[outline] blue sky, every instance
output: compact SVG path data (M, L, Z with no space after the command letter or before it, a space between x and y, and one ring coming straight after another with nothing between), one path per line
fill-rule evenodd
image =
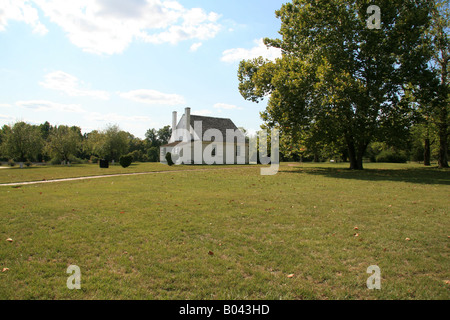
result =
M274 13L286 1L272 0L181 0L175 1L153 0L83 0L75 1L51 0L1 0L0 6L0 125L22 121L37 124L47 121L54 125L76 125L81 127L83 132L105 128L107 124L118 124L121 129L143 138L148 128L160 128L171 123L172 111L177 111L180 118L186 107L191 107L193 114L231 118L237 126L242 126L252 132L258 130L261 123L259 113L265 109L266 101L258 104L245 101L238 92L237 68L240 60L262 55L271 60L281 55L279 51L265 48L261 41L262 37L277 37L280 24Z

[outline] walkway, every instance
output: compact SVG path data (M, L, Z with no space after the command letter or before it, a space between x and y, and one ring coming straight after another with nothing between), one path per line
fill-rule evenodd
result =
M197 171L205 171L228 170L232 170L242 168L246 168L241 166L241 167L228 168L206 169L198 169L176 170L156 171L150 172L132 173L116 174L93 176L78 177L72 178L66 178L50 180L44 180L24 182L17 182L0 184L0 186L18 186L49 183L82 180L95 179L115 177L128 176L144 175L166 173L188 172Z

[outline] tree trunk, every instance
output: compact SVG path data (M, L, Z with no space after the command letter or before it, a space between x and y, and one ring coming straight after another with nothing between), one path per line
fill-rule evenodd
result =
M314 162L316 163L320 162L319 156L315 151L314 156Z
M347 139L348 153L350 164L350 169L353 170L363 170L363 166L362 159L365 149L366 148L358 148L358 151L355 147L354 143L353 138Z
M439 168L449 168L448 161L448 121L447 123L448 113L447 106L445 105L441 107L440 117L438 126L440 146L439 149L439 161L438 159Z
M424 152L424 165L426 166L430 166L431 164L431 150L430 139L428 138L425 139Z

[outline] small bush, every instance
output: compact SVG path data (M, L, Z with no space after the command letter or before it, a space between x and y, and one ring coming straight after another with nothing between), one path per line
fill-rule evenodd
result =
M25 164L28 168L29 167L32 165L32 162L28 160L25 162Z
M53 158L48 162L52 165L61 165L61 161L62 161L59 157L55 157Z
M170 152L167 152L165 158L169 166L173 166L174 164L174 162L172 160L172 156Z
M70 164L83 164L87 163L87 161L83 159L79 158L75 156L70 156L69 159Z
M13 159L9 159L11 160L8 160L8 165L12 167L15 166L15 163Z
M376 157L376 161L378 162L393 163L406 163L407 161L407 157L405 153L403 152L396 152L389 150L384 150Z
M99 158L95 156L91 156L90 158L90 162L94 164L97 164L99 160Z
M120 165L124 168L129 167L133 161L133 156L130 154L122 156L121 156L119 160Z

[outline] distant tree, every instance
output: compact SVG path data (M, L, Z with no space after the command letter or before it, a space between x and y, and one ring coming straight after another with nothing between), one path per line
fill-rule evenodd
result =
M100 158L104 157L106 153L104 150L104 148L106 136L102 133L97 130L94 130L84 135L86 136L83 142L83 152L86 154Z
M121 131L118 125L110 125L102 132L105 136L104 141L104 145L102 146L103 156L108 160L117 160L123 155L128 153L129 143L128 139L129 135L126 131Z
M43 139L46 140L47 140L49 136L51 131L53 128L49 122L47 121L44 123L39 125L39 129L41 133Z
M151 148L152 147L157 147L159 146L158 135L157 130L153 128L146 131L145 137Z
M159 147L163 145L167 144L171 137L172 131L171 126L166 126L162 128L158 130L157 130L153 128L146 131L145 137L149 147Z
M8 156L6 154L5 147L5 143L8 134L10 133L11 129L8 125L4 125L0 130L0 158L3 160L7 160Z
M75 155L81 148L82 136L80 128L76 127L70 127L63 125L59 125L61 126L55 127L51 130L46 143L45 148L46 153L52 157L57 158L66 162L70 160L70 157Z
M414 85L408 84L406 92L410 94L406 98L415 104L415 132L416 136L420 127L422 133L424 153L424 165L430 165L430 137L436 133L439 136L437 140L439 145L438 162L440 168L448 168L448 142L450 115L450 95L448 77L449 77L450 41L449 35L450 27L450 15L449 0L428 0L429 4L432 6L431 13L431 21L426 34L426 40L422 46L422 50L430 52L430 56L427 73L424 73L419 82Z
M159 162L159 148L157 147L152 147L150 148L149 148L147 153L149 162Z
M450 11L449 0L430 0L434 5L432 12L432 20L431 27L429 32L433 53L431 61L432 68L435 78L435 85L433 89L435 97L431 103L432 118L438 129L439 141L439 154L438 163L440 168L448 168L448 143L450 116L450 95L449 84L450 52Z
M42 150L43 146L43 141L39 127L30 125L30 124L23 122L16 122L10 129L6 130L3 143L3 151L5 155L18 161L34 160Z
M165 126L157 131L157 139L159 146L167 144L171 137L172 133L172 131L171 126Z

